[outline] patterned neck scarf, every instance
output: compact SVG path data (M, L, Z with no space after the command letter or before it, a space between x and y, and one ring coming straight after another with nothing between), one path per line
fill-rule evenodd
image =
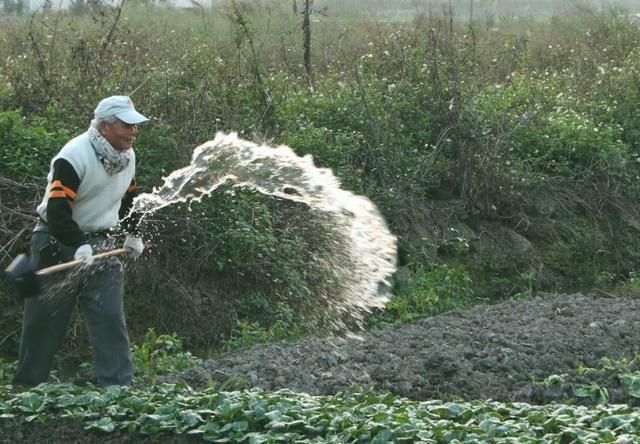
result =
M96 120L92 120L91 124L88 130L89 139L99 159L108 175L112 176L126 169L132 158L132 149L122 150L116 150L102 135L97 128L97 124Z

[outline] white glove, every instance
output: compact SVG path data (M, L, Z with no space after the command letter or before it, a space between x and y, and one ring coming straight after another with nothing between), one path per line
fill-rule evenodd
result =
M82 260L85 265L90 265L94 262L93 255L93 250L90 244L84 244L77 248L74 254L74 260Z
M130 251L129 255L134 259L141 255L144 249L144 245L142 239L139 237L128 235L125 240L123 247L129 249Z

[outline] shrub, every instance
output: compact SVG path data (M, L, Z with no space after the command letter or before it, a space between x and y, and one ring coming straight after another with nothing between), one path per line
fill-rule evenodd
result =
M400 288L397 289L397 294L387 305L387 309L397 322L405 323L414 321L421 318L468 306L473 300L473 291L471 287L471 281L462 269L454 268L444 265L428 270L420 267L415 273L413 278Z
M175 334L164 334L158 335L154 329L149 329L140 343L132 345L132 358L134 367L136 371L136 384L140 384L144 385L155 384L158 376L179 372L192 367L200 362L200 359L196 357L189 352L183 350L183 344L181 339Z
M144 236L150 243L148 253L133 266L127 276L128 293L137 295L127 299L137 334L156 325L169 325L182 337L200 346L214 345L228 337L241 322L258 325L267 330L283 320L283 306L295 314L296 325L314 328L335 319L339 300L341 280L340 273L347 271L336 262L342 255L334 233L322 214L318 214L301 205L263 197L254 192L223 187L201 201L167 207L144 220Z
M51 158L66 142L69 135L64 128L49 129L41 123L35 122L28 122L24 119L19 111L0 112L0 145L4 148L0 153L0 172L1 176L20 178L39 176L46 176Z

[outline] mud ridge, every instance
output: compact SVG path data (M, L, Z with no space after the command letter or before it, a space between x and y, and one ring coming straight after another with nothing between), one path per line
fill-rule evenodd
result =
M630 360L640 352L640 300L625 298L606 298L577 293L529 300L514 300L495 305L485 305L428 318L413 324L341 338L321 338L300 342L261 346L208 361L183 373L164 378L164 382L183 381L195 388L207 386L210 382L260 388L270 391L285 388L314 395L326 395L350 389L386 392L416 400L440 399L445 400L490 399L507 402L525 402L539 404L568 401L574 395L565 387L547 387L541 383L547 376L566 374L570 380L580 365L593 368L602 368L601 358ZM632 403L636 401L624 392L615 374L601 374L599 384L610 388L610 402Z

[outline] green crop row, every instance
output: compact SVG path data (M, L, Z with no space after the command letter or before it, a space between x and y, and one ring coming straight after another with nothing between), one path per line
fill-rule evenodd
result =
M503 403L491 401L459 402L445 402L437 401L417 402L386 395L362 393L343 393L333 396L315 397L283 390L270 393L257 390L226 392L210 389L197 392L181 385L159 385L145 391L114 387L103 390L81 390L76 386L42 385L36 389L20 393L9 393L5 387L1 389L0 420L33 423L45 423L52 420L82 422L86 431L105 434L119 433L157 436L167 438L177 435L199 437L206 442L368 442L372 443L403 442L447 443L460 442L491 443L517 443L581 442L585 443L632 442L640 432L640 418L638 410L622 405L614 405L590 407L556 405L538 406L521 403Z

